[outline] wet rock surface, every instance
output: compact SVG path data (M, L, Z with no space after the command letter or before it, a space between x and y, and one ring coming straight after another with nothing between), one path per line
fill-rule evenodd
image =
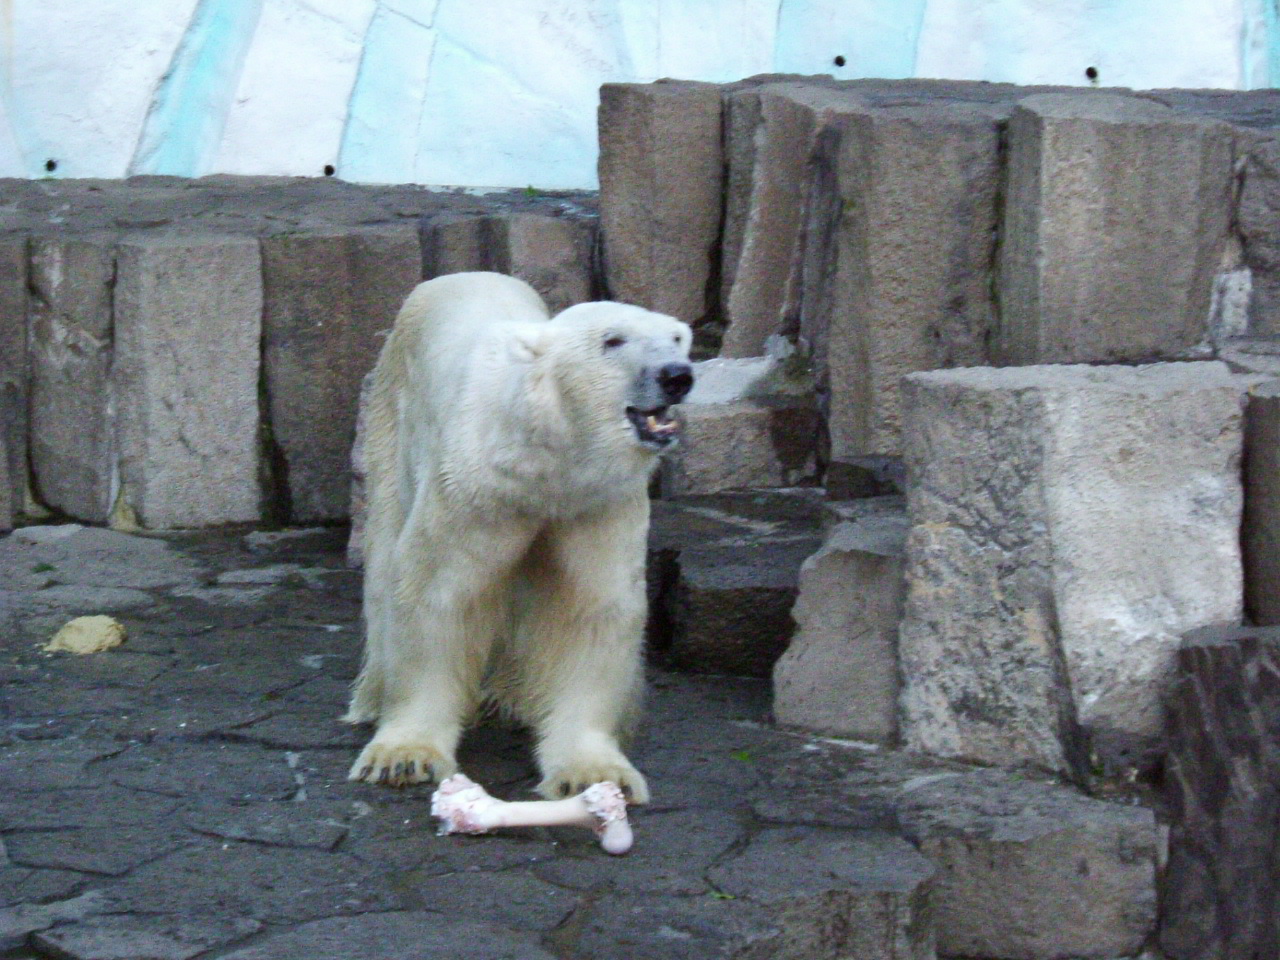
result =
M631 754L655 788L654 804L634 812L637 845L627 857L610 858L579 830L525 830L492 837L438 837L429 810L430 787L400 791L348 783L345 771L367 732L337 722L359 659L359 575L344 566L345 529L283 535L225 533L110 540L115 564L51 558L53 580L12 583L20 605L0 637L0 948L7 958L164 958L491 957L626 960L715 957L839 956L856 944L860 956L932 956L932 915L949 907L935 862L905 825L928 822L929 783L972 774L972 769L780 732L768 724L768 686L757 680L651 672L645 725ZM41 652L50 630L36 609L62 618L97 611L74 605L33 606L31 599L68 586L86 590L132 589L146 601L114 612L130 633L119 648L86 657ZM505 798L529 797L536 778L527 737L518 731L485 726L469 735L460 758L465 771ZM811 537L821 502L766 506L747 498L686 515L732 541L753 524L778 536ZM1046 792L1079 812L1063 829L1085 835L1123 810L1051 781L1020 781L1001 773L1010 814ZM1129 869L1117 913L1151 902L1139 865ZM976 871L985 897L1002 898L1003 873ZM42 534L20 533L0 541L0 550L29 550ZM689 532L668 525L654 533L670 547ZM65 543L83 534L43 529L49 543ZM1119 870L1104 845L1094 870ZM272 590L242 603L230 594L262 590ZM1004 814L986 810L983 831ZM869 947L854 935L878 930Z

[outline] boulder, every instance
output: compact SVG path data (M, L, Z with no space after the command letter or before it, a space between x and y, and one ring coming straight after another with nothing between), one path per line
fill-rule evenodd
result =
M114 235L93 233L80 236L41 236L32 238L30 249L30 453L35 491L43 503L75 518L104 524L112 509L116 438L109 412L114 341L112 295L116 272Z
M1182 357L1208 337L1213 284L1225 245L1232 209L1233 149L1231 128L1221 121L1180 113L1150 99L1099 93L1054 93L1029 96L1020 102L1008 125L1008 183L999 260L999 325L993 345L993 359L1000 364L1138 362Z
M1026 763L1083 776L1091 746L1105 764L1137 762L1159 742L1162 693L1171 681L1178 638L1189 629L1241 617L1240 479L1243 385L1219 362L1122 367L1060 366L942 371L911 375L905 382L908 483L907 597L899 649L903 681L902 718L905 740L912 749L995 764Z
M999 124L1003 109L989 104L937 103L878 105L852 98L827 108L826 127L817 135L800 266L802 290L798 313L799 335L812 353L820 401L826 415L833 463L900 455L902 424L900 385L903 376L916 371L984 364L992 316L990 266L994 252L997 196L1000 177Z
M348 515L351 478L349 456L354 437L360 383L370 370L404 300L421 279L421 249L416 229L409 226L391 225L373 228L340 228L267 237L262 242L265 305L263 319L265 381L272 440L277 459L275 481L279 521L297 523L341 520Z
M259 384L263 302L262 267L258 241L252 238L203 234L129 237L118 246L114 307L115 347L111 378L117 444L119 495L110 515L113 525L156 529L206 526L255 521L261 518Z
M600 139L600 210L607 284L612 298L673 316L696 326L715 319L708 291L719 243L723 182L721 132L721 88L715 84L681 81L662 81L650 84L608 83L601 86L598 124Z
M909 782L896 808L904 833L939 870L935 897L939 954L954 957L993 957L1026 960L1127 957L1138 955L1156 922L1156 869L1160 837L1152 810L1096 800L1057 783L1014 778L996 769Z
M791 615L798 626L791 644L775 665L773 675L773 712L777 723L812 730L819 733L888 745L896 742L899 686L897 648L904 589L904 553L907 525L905 511L898 510L836 523L828 532L821 550L806 559L799 574L798 595Z

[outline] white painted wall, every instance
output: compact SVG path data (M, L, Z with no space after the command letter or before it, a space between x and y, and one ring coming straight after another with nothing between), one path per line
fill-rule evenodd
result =
M124 176L135 173L320 175L327 164L352 181L555 188L595 187L597 87L606 81L649 81L663 76L722 81L767 71L889 77L921 76L1037 83L1086 84L1085 68L1095 67L1104 86L1251 88L1280 80L1275 0L0 0L0 176Z

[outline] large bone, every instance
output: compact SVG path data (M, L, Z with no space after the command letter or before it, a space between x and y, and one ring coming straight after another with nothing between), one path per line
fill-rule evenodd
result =
M607 781L595 784L576 796L564 800L508 802L493 797L482 787L460 773L444 780L432 796L432 814L441 820L440 834L460 833L479 834L506 827L582 826L592 829L600 839L603 849L611 854L624 854L632 847L633 835L627 818L625 797L618 785Z

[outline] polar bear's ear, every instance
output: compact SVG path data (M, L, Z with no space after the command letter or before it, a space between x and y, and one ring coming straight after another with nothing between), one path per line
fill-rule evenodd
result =
M547 331L533 327L516 330L515 335L511 343L511 349L514 356L518 361L529 363L536 361L545 354L548 344L548 336Z

